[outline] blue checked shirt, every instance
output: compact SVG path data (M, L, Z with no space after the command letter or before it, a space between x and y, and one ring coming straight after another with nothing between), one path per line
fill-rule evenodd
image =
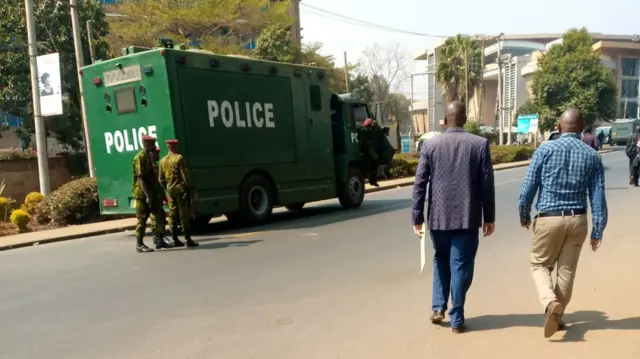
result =
M592 227L591 239L601 239L607 223L608 213L605 192L605 182L604 167L598 152L591 148L580 140L579 135L570 133L563 134L556 140L542 144L535 152L523 184L519 201L519 211L521 223L529 223L531 219L530 214L532 204L537 191L538 195L536 206L537 212L544 212L587 208L587 195L591 206L592 220Z

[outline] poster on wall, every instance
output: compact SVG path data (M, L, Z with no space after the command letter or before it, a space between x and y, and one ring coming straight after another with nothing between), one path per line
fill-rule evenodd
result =
M42 55L37 57L39 92L42 116L53 116L63 114L62 94L61 87L60 65L59 54L57 53L51 53L53 54Z

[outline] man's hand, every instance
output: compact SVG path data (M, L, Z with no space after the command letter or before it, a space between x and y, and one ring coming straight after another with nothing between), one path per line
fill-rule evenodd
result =
M521 223L521 227L522 227L528 230L530 227L531 222L527 221L529 222Z
M590 243L591 245L592 251L595 252L598 250L602 242L602 240L598 239L591 239Z
M493 223L484 223L483 226L483 236L486 237L490 236L494 232L495 226L495 224Z
M423 236L424 232L424 225L422 224L418 225L413 225L414 233L419 237Z

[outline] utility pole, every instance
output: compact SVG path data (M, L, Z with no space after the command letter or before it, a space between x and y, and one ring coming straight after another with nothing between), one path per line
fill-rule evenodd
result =
M344 70L345 80L346 92L348 93L350 92L349 79L348 65L347 58L347 53L348 52L344 51Z
M503 139L504 131L503 124L502 101L502 73L501 50L501 39L502 38L498 37L498 41L496 42L497 50L498 74L497 94L498 104L497 109L498 113L499 129L499 145L503 145Z
M300 0L290 0L290 6L289 13L294 22L291 29L292 43L296 46L298 53L301 48L301 35L300 12Z
M37 157L40 192L45 196L50 193L50 186L48 160L48 154L45 129L44 120L41 114L40 96L38 76L37 59L37 46L35 17L32 0L25 0L26 23L28 39L28 49L30 64L31 80L33 111L35 129L35 133L37 149Z
M90 50L91 64L95 63L95 46L93 37L93 33L92 20L88 20L86 23L89 47Z
M95 170L94 166L89 133L86 117L86 108L84 100L84 95L82 79L80 72L81 69L84 65L84 56L82 46L82 41L79 21L78 4L78 0L70 0L70 8L72 24L75 52L78 80L78 85L81 109L82 122L83 126L84 141L88 163L90 177L95 178Z

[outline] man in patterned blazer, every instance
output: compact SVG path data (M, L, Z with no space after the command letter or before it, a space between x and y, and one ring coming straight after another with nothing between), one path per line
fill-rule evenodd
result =
M456 100L447 106L445 121L446 131L440 136L430 139L423 144L414 186L412 220L415 233L420 236L426 231L430 231L434 249L434 272L431 323L440 324L444 319L450 292L452 303L449 315L453 333L464 333L465 329L464 306L467 292L471 285L474 271L474 264L479 242L479 227L483 228L484 236L489 236L494 232L495 210L495 189L493 172L488 139L465 132L463 127L467 120L465 106ZM427 185L429 183L427 223L424 219L425 200L427 196Z

